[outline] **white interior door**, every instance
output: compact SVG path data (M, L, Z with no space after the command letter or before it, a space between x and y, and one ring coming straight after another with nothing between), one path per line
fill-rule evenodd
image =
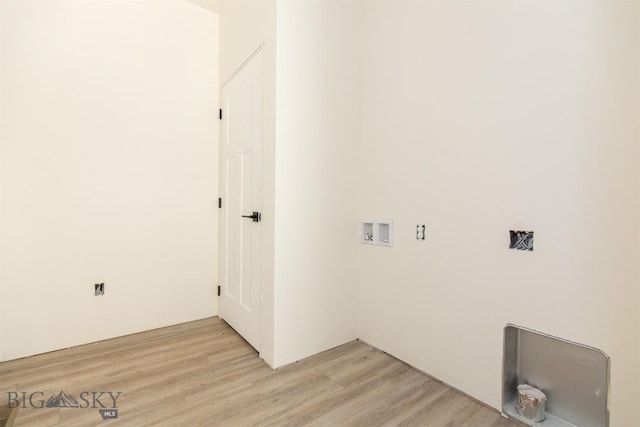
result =
M222 89L221 185L222 199L221 230L221 290L219 309L220 316L256 349L260 351L260 319L261 297L260 274L262 167L263 114L263 77L262 54L259 50Z

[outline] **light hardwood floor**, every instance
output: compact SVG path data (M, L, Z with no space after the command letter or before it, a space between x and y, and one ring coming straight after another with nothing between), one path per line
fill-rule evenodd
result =
M33 397L34 405L62 391L75 398L83 406L82 392L123 392L117 399L118 419L103 420L95 408L30 408L27 400L26 408L19 408L14 426L91 426L95 425L160 426L405 426L516 426L493 410L453 390L392 357L361 342L352 342L274 371L264 364L253 349L222 320L211 318L22 359L0 363L0 405L7 406L7 392L44 392ZM107 407L113 406L111 398L106 394L98 400Z

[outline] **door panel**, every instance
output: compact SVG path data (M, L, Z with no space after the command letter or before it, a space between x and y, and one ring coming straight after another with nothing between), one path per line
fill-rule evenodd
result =
M248 310L253 310L252 291L252 249L254 222L245 218L241 222L241 257L242 261L241 278L241 287L240 302L243 307ZM242 152L241 158L242 170L241 174L242 178L242 195L241 212L253 213L252 192L252 177L254 170L252 161L253 151Z
M249 218L253 212L261 212L262 172L262 111L263 107L262 78L262 52L257 52L222 89L223 113L221 147L221 172L223 207L221 219L221 281L220 316L253 346L260 351L260 263L261 223Z

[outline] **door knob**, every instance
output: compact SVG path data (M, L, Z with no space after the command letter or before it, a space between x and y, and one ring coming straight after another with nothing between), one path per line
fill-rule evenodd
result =
M248 218L252 219L253 222L260 222L261 220L261 213L259 212L254 211L252 214L253 215L242 215L243 218Z

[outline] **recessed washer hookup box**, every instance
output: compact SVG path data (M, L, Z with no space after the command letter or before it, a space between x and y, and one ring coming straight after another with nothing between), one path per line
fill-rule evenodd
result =
M527 425L538 427L573 426L609 426L608 395L610 358L601 350L514 325L508 324L504 330L502 403L502 411L507 417ZM526 418L517 411L518 386L524 384L532 386L542 391L546 396L546 416L543 421L537 422Z

